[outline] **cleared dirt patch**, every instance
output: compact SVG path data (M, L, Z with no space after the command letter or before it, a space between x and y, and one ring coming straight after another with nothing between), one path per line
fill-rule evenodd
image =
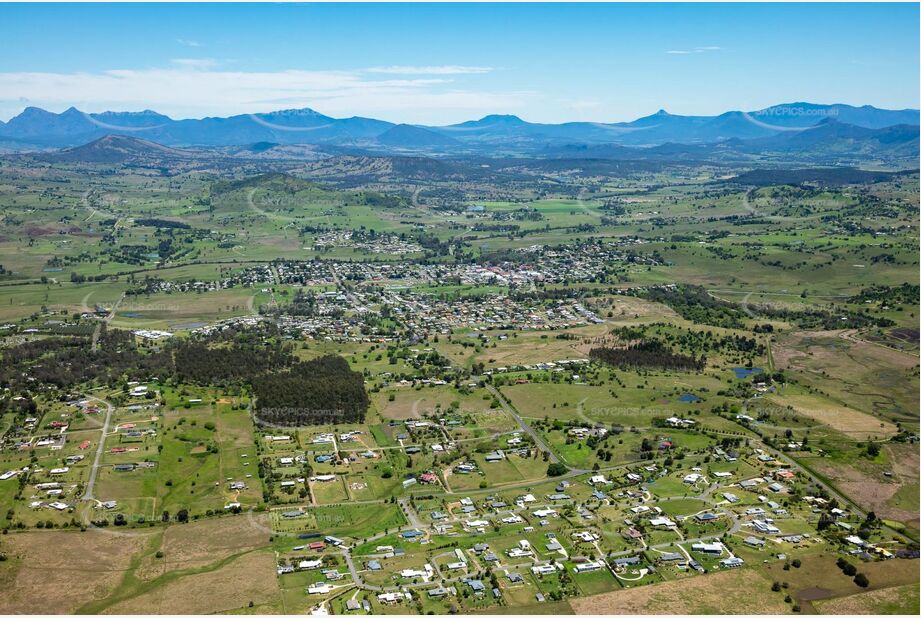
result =
M96 531L76 532L53 531L10 534L3 537L3 549L11 558L1 569L10 569L3 578L4 587L0 599L0 614L71 613L84 604L105 598L118 586L129 566L132 557L152 540L149 535L111 534Z
M771 583L761 573L748 569L734 571L645 586L578 599L572 599L570 603L577 614L721 614L737 613L742 608L753 614L789 614L789 605L783 602L783 596L769 591Z

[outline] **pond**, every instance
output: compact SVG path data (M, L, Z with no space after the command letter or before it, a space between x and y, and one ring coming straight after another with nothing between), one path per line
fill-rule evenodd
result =
M737 379L743 379L755 374L762 373L763 371L761 368L755 367L748 368L744 367L737 367L732 369Z

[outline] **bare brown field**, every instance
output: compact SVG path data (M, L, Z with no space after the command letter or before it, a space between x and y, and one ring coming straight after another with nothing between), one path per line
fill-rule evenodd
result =
M641 614L645 615L676 614L727 614L738 613L741 609L754 614L788 614L791 607L783 601L783 595L769 591L771 582L759 572L751 569L739 570L644 586L582 598L571 599L570 603L577 614Z
M10 569L3 577L3 592L0 596L0 614L48 613L61 614L72 613L84 604L106 598L116 589L129 568L132 557L150 542L152 536L141 534L114 534L102 531L75 532L55 531L44 531L10 534L3 537L3 549L12 558L0 568L0 572Z
M833 429L856 439L877 438L887 438L897 434L897 428L895 424L854 409L838 405L828 399L808 394L790 394L784 393L782 397L772 396L765 399L782 407L789 405L793 407L795 411Z
M276 576L274 555L269 551L257 551L240 556L212 571L182 576L158 586L149 591L106 608L104 612L110 614L209 614L226 612L246 607L251 602L256 606L262 606L260 611L267 611L279 602L281 595Z
M239 553L268 546L270 533L268 519L266 515L253 515L252 519L246 515L234 516L170 526L163 532L162 541L158 549L164 554L160 559L151 554L144 557L135 572L135 576L143 580L151 580L171 571L200 568Z
M918 615L921 610L919 602L919 584L908 585L888 588L821 601L814 603L815 608L822 614L855 615L900 614L913 615Z
M466 412L484 411L489 409L489 402L478 396L463 396L452 389L432 388L418 390L408 387L403 389L383 392L377 394L374 403L382 418L397 420L404 420L412 418L419 418L424 414L433 412L436 406L440 404L442 410L446 411L453 401L458 401L460 405L459 412ZM387 401L390 393L394 393L394 401Z
M848 409L855 409L871 416L895 420L917 419L917 377L914 373L918 363L917 355L898 351L863 339L854 330L787 333L781 336L772 350L776 368L797 372L807 383L826 392L840 404L846 403Z

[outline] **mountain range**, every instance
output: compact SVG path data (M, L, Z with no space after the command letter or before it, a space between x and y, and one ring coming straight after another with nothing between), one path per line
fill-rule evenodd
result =
M569 122L558 124L531 123L512 115L489 115L480 119L444 126L397 124L370 118L356 117L337 119L306 108L268 113L176 120L154 111L88 113L72 108L58 114L32 106L0 126L0 145L9 150L42 150L80 146L110 135L135 138L139 142L128 147L128 142L103 142L102 147L115 149L115 153L92 152L91 159L117 158L119 148L132 152L147 145L175 148L220 148L248 146L261 152L289 145L312 145L337 151L347 150L368 153L418 153L442 155L522 155L552 157L627 159L669 158L706 160L771 155L780 157L801 153L814 154L824 161L892 160L917 159L921 116L917 109L887 110L870 106L824 105L803 102L779 105L751 112L731 111L715 116L680 116L661 111L626 123ZM164 154L182 156L179 151Z

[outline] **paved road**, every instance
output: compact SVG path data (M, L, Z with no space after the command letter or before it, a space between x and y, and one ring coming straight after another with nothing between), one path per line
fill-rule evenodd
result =
M553 463L560 463L559 459L552 449L548 446L539 434L519 416L512 406L498 390L490 384L486 384L486 389L496 397L503 409L511 415L515 419L522 431L527 433L531 436L538 448L549 454L549 461ZM571 471L576 469L567 466Z
M105 438L109 427L113 411L115 407L107 401L94 397L87 397L87 398L101 403L106 406L106 416L102 427L99 441L91 470L90 475L83 498L84 501L90 501L94 500L93 491L101 457L104 451Z
M98 340L101 334L101 331L103 324L108 324L114 318L116 310L125 297L124 292L122 294L113 306L109 313L96 327L93 334L91 346L91 351L96 352L98 347Z

